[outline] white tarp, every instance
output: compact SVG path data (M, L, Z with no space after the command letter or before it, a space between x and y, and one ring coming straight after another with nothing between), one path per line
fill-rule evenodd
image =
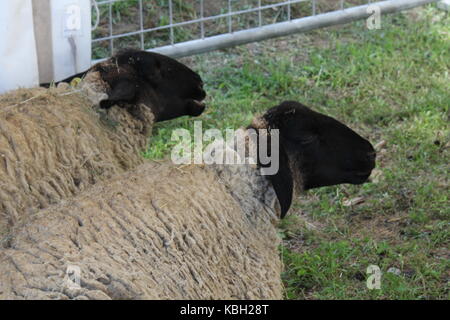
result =
M19 87L29 87L37 85L39 80L38 73L37 58L35 44L34 32L32 24L33 18L32 11L31 0L15 0L13 1L0 1L0 93Z
M20 87L30 87L53 81L58 81L77 73L84 71L90 67L91 61L91 15L90 0L18 0L8 1L0 0L0 93Z

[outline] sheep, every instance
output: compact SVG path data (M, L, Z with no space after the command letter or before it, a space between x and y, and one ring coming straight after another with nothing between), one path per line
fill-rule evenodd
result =
M131 169L142 163L141 152L146 148L153 123L185 115L198 115L205 109L202 101L206 96L202 88L203 84L199 75L175 60L156 54L131 50L126 50L107 60L92 67L75 90L63 82L55 88L20 89L0 96L0 236L23 217L80 192L90 185Z
M108 86L108 98L100 102L100 107L107 109L113 105L123 103L135 105L144 104L152 109L156 121L164 121L185 115L198 116L204 111L205 105L201 102L206 96L200 76L186 66L168 57L156 53L136 50L127 49L120 52L113 58L98 64L91 68L90 72L98 72L103 80Z
M78 78L84 78L88 73L98 72L108 88L108 97L99 101L102 108L109 109L112 105L123 103L137 105L142 102L151 108L156 121L164 121L185 115L198 116L205 110L205 104L201 102L206 96L203 86L203 82L199 75L184 65L166 56L152 52L129 49L121 50L114 58L98 64L87 70L56 83L69 83ZM41 86L48 88L52 85L48 83Z
M15 227L0 253L0 299L282 299L283 288L280 276L282 265L278 250L280 242L276 227L279 218L286 214L296 189L308 189L341 183L365 183L375 164L374 150L369 142L336 120L313 111L295 102L286 102L269 110L262 117L257 117L248 128L269 130L258 132L260 138L265 131L269 136L279 129L280 152L278 173L271 176L260 175L263 161L257 160L258 165L248 164L233 165L221 164L176 166L168 162L148 162L129 172L93 186L89 191L39 212ZM259 148L259 144L253 144L244 130L236 132L237 138L248 143L250 148Z

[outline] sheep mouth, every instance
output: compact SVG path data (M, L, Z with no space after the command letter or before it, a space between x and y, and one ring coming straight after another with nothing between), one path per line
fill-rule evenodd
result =
M191 100L189 108L187 114L189 114L191 116L198 116L202 114L206 107L205 103L198 100L192 99L194 100Z
M193 102L199 107L205 108L203 107L205 107L205 103L201 101L197 100L194 99Z
M353 172L352 174L353 176L352 183L357 184L361 184L368 181L372 171L370 170L371 171L359 172Z
M355 172L354 175L359 176L370 176L370 175L372 171L370 170L371 171L359 172Z

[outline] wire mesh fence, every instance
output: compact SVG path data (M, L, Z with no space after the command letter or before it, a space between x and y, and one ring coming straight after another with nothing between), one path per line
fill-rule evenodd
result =
M244 30L256 32L268 26L276 26L286 22L292 22L302 18L311 17L325 13L344 11L364 5L380 3L382 1L360 0L101 0L96 2L99 10L94 14L94 18L98 18L98 26L93 32L93 60L102 59L111 55L115 50L127 47L139 48L145 50L156 50L170 46L177 48L177 45L191 42L195 45L200 42L207 41L217 36L232 35ZM436 1L424 0L390 0L382 3L398 3L419 5ZM171 50L172 56L188 55ZM217 40L215 46L211 44L211 49L217 48Z

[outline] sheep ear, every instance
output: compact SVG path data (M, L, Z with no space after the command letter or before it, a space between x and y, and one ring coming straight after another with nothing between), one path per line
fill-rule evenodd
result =
M123 79L116 83L112 88L107 100L101 101L100 106L103 108L108 108L120 101L131 101L135 99L136 93L136 84L132 81L127 79Z
M289 160L286 152L280 140L279 161L279 169L277 173L273 175L268 176L273 186L281 208L281 213L280 217L284 218L290 207L292 202L293 196L293 178L291 170L289 164Z

